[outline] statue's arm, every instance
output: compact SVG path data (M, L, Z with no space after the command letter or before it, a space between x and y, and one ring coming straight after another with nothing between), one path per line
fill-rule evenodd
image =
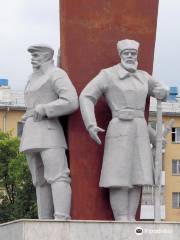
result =
M59 72L55 73L54 74L52 81L52 87L58 96L59 98L56 100L44 105L45 112L46 114L49 118L54 117L62 116L73 112L78 109L79 104L78 103L78 98L76 90L68 76L67 73L65 73L62 69L61 71L61 75ZM62 70L63 72L63 74L62 75Z
M88 84L83 90L80 95L79 102L80 100L80 108L82 116L85 126L89 133L91 137L95 141L99 144L101 144L101 142L98 136L98 132L104 132L104 130L97 126L97 123L95 115L95 105L99 98L105 93L106 85L107 80L103 71L101 71L92 81L88 83Z
M166 99L169 93L169 88L163 84L159 82L154 79L150 75L146 73L146 74L148 78L148 95L153 97L159 100L166 101Z

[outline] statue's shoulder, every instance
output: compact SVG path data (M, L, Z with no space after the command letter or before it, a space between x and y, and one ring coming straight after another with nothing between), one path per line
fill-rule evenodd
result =
M142 75L143 76L148 79L151 78L151 75L147 72L143 70L139 69L138 68L138 73Z
M65 71L61 68L53 66L51 69L50 73L53 77L54 78L61 78L66 75L67 75Z
M117 74L117 68L116 70L117 66L118 65L114 65L114 66L109 67L102 70L102 72L103 72L105 77L109 80L114 76Z
M101 71L105 71L103 72L110 74L115 72L116 70L117 65L113 65L113 66L106 68Z

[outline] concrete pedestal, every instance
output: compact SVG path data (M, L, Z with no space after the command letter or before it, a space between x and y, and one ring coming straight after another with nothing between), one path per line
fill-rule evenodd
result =
M162 222L158 223L150 222L134 222L130 223L124 222L100 221L70 221L66 222L60 221L50 221L28 220L21 220L17 221L4 224L0 224L0 240L133 240L143 240L180 240L180 223L176 222Z

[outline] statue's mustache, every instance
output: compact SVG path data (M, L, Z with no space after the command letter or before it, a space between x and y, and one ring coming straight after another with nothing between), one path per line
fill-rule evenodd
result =
M128 59L124 61L126 62L124 63L135 64L136 62L136 60L132 59Z

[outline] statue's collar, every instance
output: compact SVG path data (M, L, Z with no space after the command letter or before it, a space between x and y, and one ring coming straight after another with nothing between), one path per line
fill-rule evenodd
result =
M53 60L49 60L51 61L48 61L41 65L40 71L43 73L46 73L49 69L50 68L54 65L54 61Z
M122 65L122 63L121 65L120 63L116 65L117 71L120 78L121 79L126 79L124 78L128 77L132 75L136 75L137 71L136 71L133 73L131 73L125 69Z

